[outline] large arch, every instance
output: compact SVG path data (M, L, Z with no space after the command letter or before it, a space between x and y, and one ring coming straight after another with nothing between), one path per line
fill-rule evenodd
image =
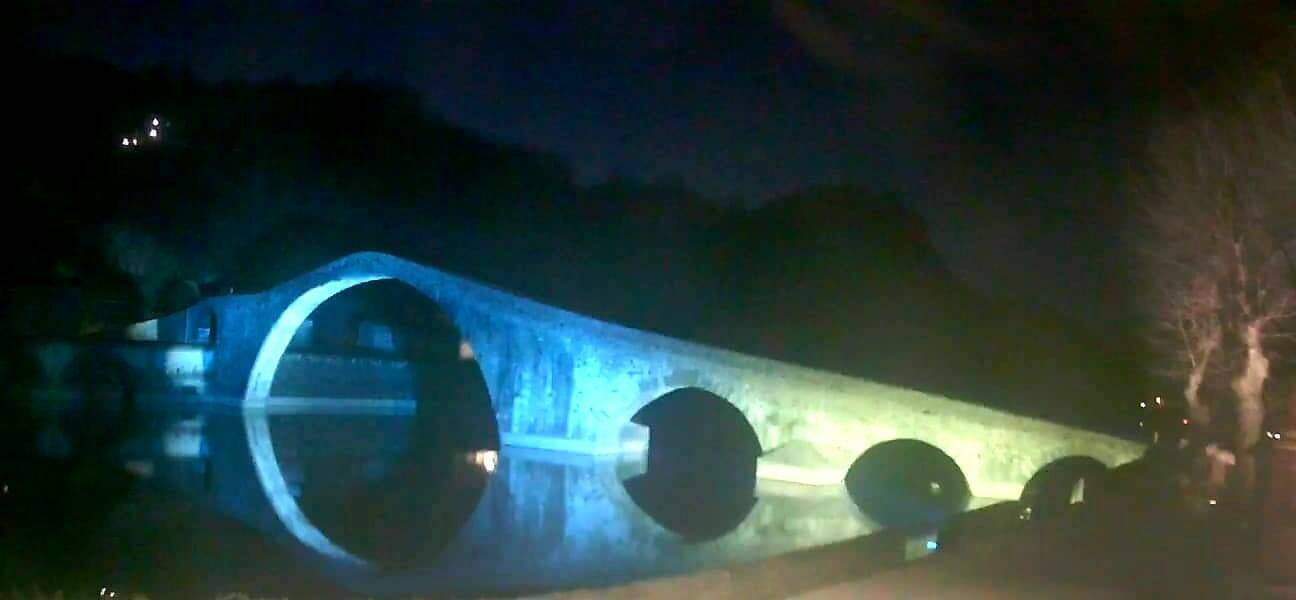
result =
M366 283L388 280L400 281L437 303L437 298L421 286L396 275L367 273L337 278L312 287L292 300L270 327L252 363L242 401L244 428L254 470L273 511L291 535L301 543L328 558L353 567L372 567L369 561L352 553L331 539L310 520L291 493L275 451L270 428L270 415L267 408L276 372L283 355L299 327L321 304L347 290ZM470 345L469 332L459 328Z

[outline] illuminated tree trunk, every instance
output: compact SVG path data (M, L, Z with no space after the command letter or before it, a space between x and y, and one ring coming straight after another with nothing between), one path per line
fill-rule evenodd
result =
M1237 426L1235 443L1238 459L1238 485L1244 501L1250 500L1255 489L1256 469L1254 452L1260 438L1265 415L1263 399L1263 389L1269 373L1269 360L1264 353L1260 323L1250 323L1245 328L1241 337L1246 349L1245 369L1232 381L1231 387L1236 396Z
M1239 447L1249 448L1258 443L1264 418L1263 388L1269 374L1269 361L1264 352L1261 342L1260 328L1256 323L1248 326L1243 337L1246 344L1246 365L1244 370L1232 383L1233 391L1238 395L1238 439Z
M1194 428L1203 429L1209 424L1210 414L1208 407L1203 404L1200 398L1200 388L1204 378L1204 370L1194 370L1189 377L1184 392L1188 415Z
M1200 399L1200 392L1212 356L1220 344L1220 336L1217 329L1201 338L1196 345L1196 352L1189 352L1191 365L1184 390L1184 396L1188 414L1192 427L1197 431L1201 432L1208 429L1212 416L1209 407Z
M1184 377L1186 402L1200 433L1208 422L1200 416L1214 416L1196 395L1219 376L1229 382L1228 400L1236 420L1229 435L1234 456L1232 490L1249 510L1256 491L1256 454L1265 422L1265 389L1272 363L1280 364L1291 347L1275 341L1296 336L1296 250L1296 203L1291 195L1296 186L1296 104L1291 99L1296 86L1296 44L1284 43L1287 54L1275 55L1273 64L1258 71L1224 75L1205 90L1194 90L1186 112L1174 112L1150 137L1148 175L1141 197L1146 207L1140 256L1148 277L1146 297L1173 376Z

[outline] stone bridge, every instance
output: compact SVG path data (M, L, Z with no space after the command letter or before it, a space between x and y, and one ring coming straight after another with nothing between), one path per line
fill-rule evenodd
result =
M719 349L604 322L539 303L428 267L381 253L358 253L340 259L260 293L207 298L191 309L215 316L203 367L206 392L241 398L247 439L258 478L278 517L298 539L339 559L348 556L311 525L289 494L271 442L266 408L277 367L298 328L319 305L343 291L368 282L397 279L435 301L451 319L471 349L487 386L503 444L591 455L625 451L624 432L633 414L674 389L697 388L725 399L745 417L764 455L758 462L758 476L810 484L840 484L855 459L882 443L898 440L916 440L944 452L962 472L972 496L1017 500L1030 480L1048 466L1079 457L1110 467L1138 458L1144 447L1118 438L1015 415L939 396Z

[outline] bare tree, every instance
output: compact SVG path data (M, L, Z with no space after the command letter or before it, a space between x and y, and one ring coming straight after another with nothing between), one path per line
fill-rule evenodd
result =
M1278 340L1296 331L1296 287L1284 248L1296 238L1296 109L1292 104L1295 62L1287 62L1284 70L1270 71L1254 81L1241 96L1223 101L1195 100L1194 109L1166 120L1153 134L1148 150L1152 171L1138 195L1144 214L1140 259L1150 312L1174 373L1183 380L1185 401L1200 432L1217 416L1200 396L1203 384L1212 377L1225 377L1230 394L1225 403L1236 413L1233 446L1242 464L1261 437L1265 411L1265 386L1270 377ZM1243 468L1244 485L1249 487L1248 468Z

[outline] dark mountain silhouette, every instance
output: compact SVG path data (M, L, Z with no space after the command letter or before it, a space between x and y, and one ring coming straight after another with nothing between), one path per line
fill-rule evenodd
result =
M1114 401L1131 392L1135 366L1125 357L1103 355L1106 345L1057 314L1039 308L993 301L966 288L948 272L931 246L923 221L892 198L880 198L858 189L836 187L788 197L725 224L729 244L717 255L716 277L724 282L728 309L712 310L707 322L720 324L713 337L764 355L866 376L1052 419L1094 425L1117 419L1124 405Z
M208 294L261 289L358 249L391 252L592 316L730 348L901 384L1060 420L1099 423L1129 382L1126 365L1113 366L1098 344L1056 314L991 301L969 290L949 273L930 244L924 221L895 199L849 186L809 190L748 211L724 207L681 188L619 179L591 187L575 186L565 165L550 155L481 138L425 111L417 95L399 87L350 81L327 84L202 82L182 73L129 73L91 62L33 56L25 72L32 80L20 114L59 116L22 122L19 135L31 148L20 156L15 210L30 210L28 220L8 219L6 260L29 304L45 290L76 288L81 305L63 311L79 325L59 328L59 313L34 330L29 323L6 323L30 334L63 334L112 329L112 324L176 308L196 298L184 290ZM134 311L86 309L99 299L139 298ZM117 290L122 279L136 282L136 295ZM160 118L159 138L147 138L153 117Z

